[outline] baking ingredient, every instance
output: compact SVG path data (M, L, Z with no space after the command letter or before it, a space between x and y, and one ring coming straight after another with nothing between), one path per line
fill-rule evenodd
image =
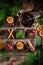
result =
M42 30L43 28L42 24L41 26L40 24L37 28L37 30L38 32Z
M28 38L34 38L35 36L35 30L34 29L30 30L27 29L25 33L25 36Z
M28 35L29 37L33 37L34 36L33 33L29 33Z
M43 25L39 25L37 28L37 30L40 36L43 37Z
M10 17L7 17L7 23L11 24L12 23L14 22L14 18L12 16L8 16Z
M14 59L10 62L14 62L13 63L17 61L17 59L16 58L12 58Z
M8 50L13 50L13 48L12 41L6 41L6 46Z
M14 40L13 31L14 33L14 29L10 29L12 30L8 29L9 34L8 38L11 38L11 36Z
M35 31L36 30L32 29L32 32L35 33Z
M16 46L18 50L22 50L24 47L24 46L23 42L19 41L16 45Z
M43 30L39 32L39 34L42 38L43 37Z
M25 34L24 34L23 30L18 30L16 33L16 38L25 38Z
M27 43L30 49L30 51L33 51L31 52L35 51L35 49L30 40L27 40Z

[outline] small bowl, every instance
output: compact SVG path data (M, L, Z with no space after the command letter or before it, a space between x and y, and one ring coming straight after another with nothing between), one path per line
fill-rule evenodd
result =
M24 12L20 15L19 19L21 20L19 20L22 25L26 27L31 27L34 22L34 16L27 11L28 12Z

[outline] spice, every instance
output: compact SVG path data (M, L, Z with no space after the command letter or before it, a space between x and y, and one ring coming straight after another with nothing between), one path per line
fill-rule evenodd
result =
M40 36L43 37L43 25L39 25L37 28L37 30Z
M42 25L38 25L37 30L38 32L42 30L43 26Z
M30 49L30 51L33 51L31 52L35 51L35 49L30 40L27 40L27 43Z
M7 23L11 24L12 23L14 22L14 18L11 16L10 15L7 19Z
M8 37L9 38L13 37L12 38L14 39L14 37L12 33L13 33L14 29L10 29L12 30L8 29L9 34L10 33Z
M25 35L23 30L17 30L16 34L16 38L25 38Z
M13 46L12 41L6 41L6 44L7 50L13 50Z
M23 42L19 41L16 45L16 46L18 50L22 50L24 47L24 46Z
M39 32L39 34L42 38L43 37L43 30Z

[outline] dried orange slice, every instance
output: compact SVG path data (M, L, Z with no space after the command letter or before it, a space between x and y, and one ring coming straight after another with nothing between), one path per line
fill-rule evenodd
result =
M43 31L42 29L39 33L40 36L43 37Z
M16 46L18 50L22 50L24 47L24 46L23 42L18 42Z
M9 16L7 19L7 23L11 24L12 22L13 24L14 18L11 16Z
M40 24L37 28L37 30L38 32L42 30L42 26Z

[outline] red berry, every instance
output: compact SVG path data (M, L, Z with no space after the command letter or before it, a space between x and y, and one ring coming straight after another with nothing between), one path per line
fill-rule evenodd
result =
M11 50L13 50L13 46L11 45L9 45L8 49Z
M35 33L35 31L36 30L32 29L32 32Z
M10 47L10 45L7 46Z
M15 62L18 60L15 58L12 60Z

